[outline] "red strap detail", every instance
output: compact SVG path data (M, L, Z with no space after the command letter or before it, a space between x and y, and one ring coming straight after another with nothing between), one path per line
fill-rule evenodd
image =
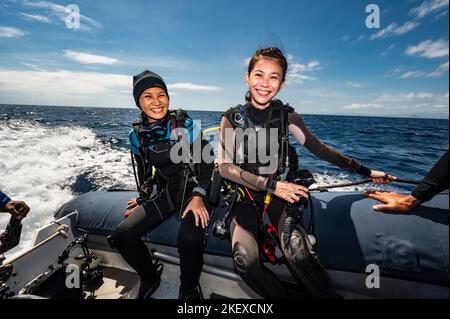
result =
M252 201L255 202L254 199L250 193L247 187L244 187L244 189L245 189L247 194Z

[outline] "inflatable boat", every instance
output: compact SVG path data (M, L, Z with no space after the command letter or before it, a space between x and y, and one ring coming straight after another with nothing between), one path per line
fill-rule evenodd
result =
M371 208L376 202L357 192L324 192L311 194L312 204L305 211L304 224L314 218L314 231L316 238L316 250L322 263L326 268L341 297L346 298L438 298L447 299L449 295L448 284L449 280L448 243L449 198L448 193L439 195L423 205L406 214L376 212ZM134 192L117 191L113 192L92 192L84 194L67 203L57 211L53 222L37 232L33 245L16 256L4 261L0 267L0 298L79 298L96 299L131 298L137 294L138 277L115 250L109 246L107 238L123 219L128 200L137 196ZM241 280L234 269L229 240L217 237L210 226L207 233L203 267L200 284L204 298L261 298ZM162 282L152 298L177 298L179 285L179 261L176 241L180 218L176 213L146 235L144 239L155 260L162 268ZM301 292L284 264L272 264L267 260L266 264L286 285ZM225 208L220 205L214 211L210 225L225 215ZM72 276L77 269L82 271L80 277Z

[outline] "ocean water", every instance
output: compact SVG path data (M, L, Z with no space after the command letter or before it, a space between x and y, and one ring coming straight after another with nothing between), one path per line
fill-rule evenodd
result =
M25 200L32 210L24 222L21 247L28 245L33 238L35 231L52 220L53 212L66 202L78 195L92 190L125 189L135 189L127 135L132 123L139 115L139 109L95 108L40 106L0 105L0 189L12 198ZM448 148L448 120L389 118L339 116L304 115L304 120L309 129L324 142L346 154L359 160L370 168L381 170L405 179L421 179ZM340 169L317 158L295 141L291 141L299 154L301 166L312 171L319 185L326 185L361 180L360 176ZM202 120L202 129L219 125L222 112L210 112L190 111L191 118ZM410 191L412 186L397 184L382 186L369 184L345 189L362 191L371 188L404 192ZM0 232L6 225L9 217L4 214L0 216Z

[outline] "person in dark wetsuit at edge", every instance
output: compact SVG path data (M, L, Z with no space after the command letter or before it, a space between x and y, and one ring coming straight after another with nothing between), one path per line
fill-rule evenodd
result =
M265 48L257 51L251 58L245 78L249 90L246 97L247 103L243 106L234 107L227 111L222 118L220 133L221 143L219 149L219 169L222 177L242 187L246 187L250 195L234 205L231 210L231 236L233 255L236 270L250 287L264 298L290 298L288 292L282 283L261 261L258 243L258 238L261 222L261 213L264 209L264 201L266 194L273 194L266 213L277 230L280 240L285 219L286 203L294 203L299 201L301 197L307 198L309 193L307 188L287 181L278 181L270 176L247 170L241 165L236 165L234 156L236 152L236 137L235 133L239 123L247 122L247 127L261 128L272 122L271 116L278 114L288 107L284 106L282 102L274 99L284 85L288 64L286 58L278 48ZM288 129L295 139L315 155L320 158L338 166L372 178L374 182L385 184L396 178L379 171L371 170L357 161L342 154L322 142L309 131L298 114L291 109L288 114ZM329 291L322 293L313 293L312 297L323 298L337 298L334 287L329 283ZM291 271L300 268L296 263L292 255L288 256L288 251L283 251ZM298 159L294 148L289 144L289 160L294 162L292 166L298 166Z
M188 133L184 136L189 142L189 148L200 139L202 151L209 144L195 128L192 119L180 109L175 113L169 111L169 96L166 85L160 76L150 71L145 71L133 78L133 93L136 104L142 111L140 120L134 123L129 135L133 158L137 162L138 178L138 189L140 197L129 200L126 219L120 223L110 238L112 246L118 249L125 260L140 276L140 285L138 298L149 298L160 284L160 274L152 263L151 255L141 237L176 212L181 212L181 223L177 238L180 260L181 281L179 299L196 299L201 297L198 288L203 261L202 260L204 244L205 229L209 221L209 212L205 205L207 192L214 164L202 161L193 165L183 162L176 164L171 157L171 149L177 145L170 137L174 135L173 128L182 129ZM154 184L157 192L151 192ZM154 173L152 166L156 169Z
M432 168L421 182L409 195L399 194L394 192L369 191L365 194L369 197L382 202L386 204L376 205L373 208L378 211L388 211L407 212L418 206L424 202L431 200L437 194L449 188L449 151L447 150L446 152Z
M30 208L25 202L21 201L15 201L10 199L7 195L0 191L0 213L8 213L14 218L17 223L19 223L26 217L30 210ZM12 247L8 247L9 245L8 241L9 241L8 227L5 232L0 234L0 256Z

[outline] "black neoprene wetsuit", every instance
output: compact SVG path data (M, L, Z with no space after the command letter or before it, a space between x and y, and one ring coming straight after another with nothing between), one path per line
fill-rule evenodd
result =
M427 174L420 184L413 190L412 195L416 198L423 202L428 201L437 194L444 190L449 188L449 151L447 150L446 152Z
M141 187L152 173L152 166L157 170L153 180L157 187L157 193L152 196L142 196L142 205L135 209L132 214L121 222L112 236L114 244L128 264L139 274L142 282L150 283L156 280L157 276L156 270L152 265L152 258L141 237L173 214L183 211L193 196L196 188L200 188L207 192L214 164L202 162L190 167L182 163L176 164L170 159L170 151L174 143L167 140L149 142L139 136L135 128L130 131L130 140L133 156L137 163L139 183ZM194 216L191 212L181 221L177 239L180 259L181 278L181 286L187 290L197 287L201 272L205 230L196 226ZM187 115L183 127L187 129L191 145L201 139L202 151L209 143L202 139L201 133L193 136L192 120ZM167 126L168 130L173 126L170 119L166 118L163 126ZM186 173L190 173L186 188L184 188ZM207 198L203 199L209 212Z

